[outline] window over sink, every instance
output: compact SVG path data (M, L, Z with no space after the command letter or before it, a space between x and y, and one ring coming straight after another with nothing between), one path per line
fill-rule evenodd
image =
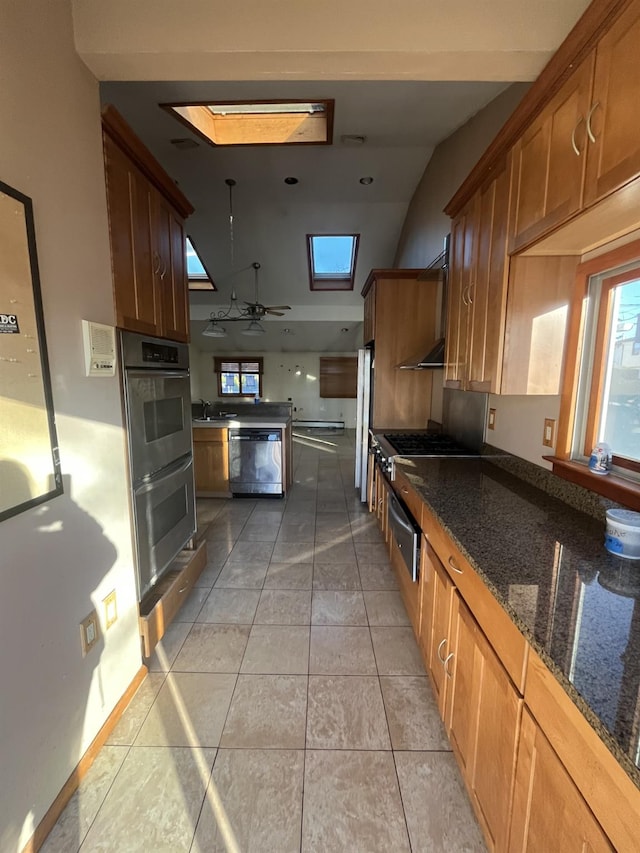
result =
M252 358L232 357L214 357L214 370L217 375L218 393L219 397L251 397L262 396L263 357Z

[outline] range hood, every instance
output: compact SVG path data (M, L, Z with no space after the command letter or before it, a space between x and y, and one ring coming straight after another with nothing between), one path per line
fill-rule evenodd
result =
M439 338L424 356L408 360L398 365L398 369L413 370L430 369L443 368L445 365L445 338Z

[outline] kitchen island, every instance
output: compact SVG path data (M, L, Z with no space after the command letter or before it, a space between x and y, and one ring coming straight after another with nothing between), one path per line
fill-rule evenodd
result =
M241 428L266 429L279 429L282 433L283 488L285 495L292 482L292 430L290 417L253 413L236 416L201 418L192 420L193 434L194 466L197 497L231 497L229 478L229 449L228 444L229 430Z
M581 839L595 850L633 849L640 830L640 565L608 554L604 549L604 521L573 508L483 458L396 459L398 475L392 487L410 505L423 532L421 576L412 593L415 599L412 620L460 768L487 839L494 850L579 849ZM562 847L563 832L572 832L572 843Z

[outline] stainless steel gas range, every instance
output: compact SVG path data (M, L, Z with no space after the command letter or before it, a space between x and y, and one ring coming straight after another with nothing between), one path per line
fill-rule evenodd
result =
M479 451L465 446L449 435L424 431L382 433L372 432L370 436L370 447L377 463L389 481L395 480L395 459L399 457L424 458L450 456L461 457L475 457L479 456Z

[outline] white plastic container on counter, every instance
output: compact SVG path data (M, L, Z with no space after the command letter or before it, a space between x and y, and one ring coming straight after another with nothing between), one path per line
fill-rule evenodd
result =
M606 513L606 524L605 549L616 556L632 560L640 560L640 513L623 509L609 509Z

